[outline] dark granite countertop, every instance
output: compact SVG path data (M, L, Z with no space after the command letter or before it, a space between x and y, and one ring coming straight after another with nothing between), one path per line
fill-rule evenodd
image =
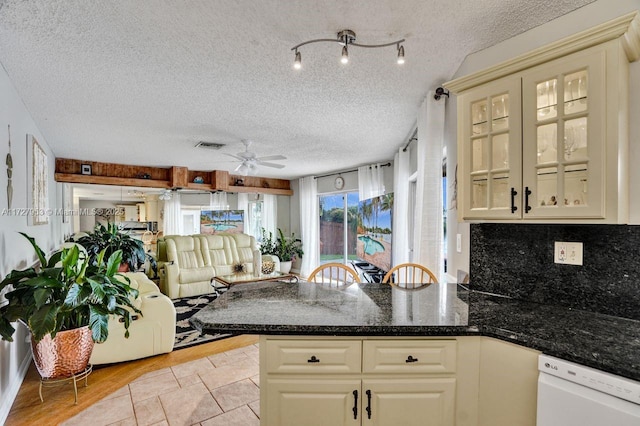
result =
M205 332L223 332L251 334L393 336L437 336L482 335L496 338L542 351L547 354L640 381L640 321L626 319L554 306L521 301L468 290L457 284L431 285L419 290L403 290L384 284L356 284L340 289L302 282L295 284L275 282L245 284L236 286L193 316L190 321L194 327Z

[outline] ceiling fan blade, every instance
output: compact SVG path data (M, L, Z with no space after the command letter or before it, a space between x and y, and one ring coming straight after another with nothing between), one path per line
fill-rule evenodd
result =
M272 156L267 156L257 157L256 160L262 161L267 160L265 161L278 160L284 160L288 159L284 156L282 155L270 155Z
M285 167L285 165L280 164L257 161L257 164L268 167L278 168L280 169Z

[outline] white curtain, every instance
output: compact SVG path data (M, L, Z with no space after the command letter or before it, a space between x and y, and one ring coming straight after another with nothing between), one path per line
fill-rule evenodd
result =
M443 216L442 171L445 106L444 98L438 101L434 100L434 93L430 91L419 109L417 121L418 125L418 133L417 160L418 167L416 195L416 205L422 208L416 213L414 258L417 262L431 269L440 280L444 273L443 254Z
M303 245L303 253L300 275L305 278L319 265L319 216L318 205L317 182L314 176L310 176L299 179L300 207L300 215L301 237Z
M227 193L223 192L210 193L210 198L209 207L213 210L225 210L229 209L227 197Z
M180 193L172 190L170 199L164 201L164 210L163 229L164 235L183 235L183 221L181 209Z
M267 235L270 231L276 236L277 226L277 199L275 195L269 194L265 194L263 199L262 218L262 228L266 229Z
M408 221L409 217L409 187L410 165L410 152L400 148L394 159L394 195L393 218L393 248L392 252L393 260L392 265L397 265L403 263L409 262L409 225Z
M378 163L367 166L358 167L358 176L359 194L360 200L364 200L380 196L385 194L384 175L382 165Z
M237 198L237 210L244 210L244 229L247 230L249 229L249 201L247 193L238 193Z

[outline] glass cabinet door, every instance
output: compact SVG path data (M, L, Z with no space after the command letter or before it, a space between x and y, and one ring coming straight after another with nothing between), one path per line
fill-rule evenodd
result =
M461 109L459 117L464 117L463 130L465 144L462 150L463 176L458 179L462 183L463 205L463 215L464 219L477 218L520 218L520 198L519 194L521 178L521 127L520 82L519 77L500 80L469 91L463 95L459 105Z
M604 58L597 54L588 56L573 56L537 67L523 76L523 190L524 194L523 217L597 217L604 214L602 201L596 194L600 193L604 136L594 136L602 132L603 127L600 123L603 113L603 69Z

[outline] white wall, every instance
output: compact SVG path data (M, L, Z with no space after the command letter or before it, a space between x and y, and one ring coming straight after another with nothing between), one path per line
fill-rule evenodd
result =
M26 135L31 134L36 138L47 155L49 179L48 183L50 208L62 207L62 187L54 181L55 157L14 88L5 70L0 68L0 154L2 169L0 177L0 280L13 269L21 269L35 263L36 257L29 243L18 232L24 232L33 237L45 252L51 252L63 242L65 236L71 234L71 223L62 224L62 216L50 216L48 225L28 226L26 216L9 215L7 210L7 186L8 180L4 160L8 152L7 124L11 126L11 153L13 161L13 170L12 179L13 193L12 208L27 208L27 148ZM14 343L0 342L0 424L4 423L23 378L30 361L30 349L28 343L28 334L21 325L14 337Z
M471 74L555 41L640 9L640 0L599 0L573 12L484 50L471 54L465 59L452 79ZM457 211L449 210L450 218L447 222L448 232L449 274L454 276L458 269L469 271L469 223L457 223L455 218ZM630 165L637 164L640 160L640 120L636 120L640 115L640 61L631 64L629 73L630 103L629 107L630 127L629 137L630 143ZM455 96L447 102L447 123L445 136L450 160L447 172L449 176L453 176L457 152L456 139L456 107ZM630 201L629 224L640 224L640 198L631 196ZM630 167L630 194L640 194L640 167ZM455 253L456 243L455 239L457 232L463 236L463 252L459 254Z

